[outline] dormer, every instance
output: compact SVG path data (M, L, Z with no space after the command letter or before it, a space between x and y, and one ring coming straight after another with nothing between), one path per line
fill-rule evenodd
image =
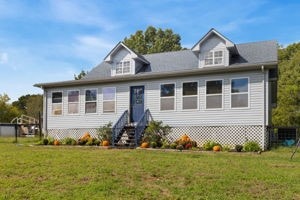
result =
M235 44L229 40L217 31L215 29L211 29L208 33L201 38L192 48L192 51L198 56L199 60L199 68L207 67L222 66L229 66L230 61L230 57L237 54L237 52Z
M149 62L142 56L136 53L128 47L123 43L119 42L104 59L105 62L110 63L112 67L111 70L111 76L120 76L125 75L136 74L145 64L149 64Z

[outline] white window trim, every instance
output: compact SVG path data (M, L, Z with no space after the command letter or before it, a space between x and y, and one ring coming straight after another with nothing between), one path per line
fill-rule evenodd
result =
M79 115L80 113L80 90L67 90L67 106L68 104L67 111L68 115ZM69 98L68 100L69 96L69 92L73 92L71 91L78 91L79 95L78 98L78 102L69 102ZM70 104L74 103L78 103L78 113L69 113L69 104L72 103Z
M182 98L182 110L185 111L192 111L199 110L199 91L200 93L199 86L200 86L199 81L195 81L197 80L193 81L183 81L181 86L182 86L181 88L182 92L181 90ZM186 83L194 83L192 82L197 82L197 95L188 95L184 96L183 93L183 84ZM193 109L184 109L183 106L183 101L184 97L197 97L197 108Z
M116 87L112 87L108 86L106 87L102 87L102 113L105 114L116 114L117 112L117 91ZM104 96L103 89L105 88L114 88L115 92L115 96L114 100L115 104L115 111L113 112L105 112L104 109L104 102L108 102L113 100L104 100Z
M248 77L233 77L235 78L230 78L230 84L229 82L230 86L230 108L233 109L250 109L250 78ZM231 91L232 87L231 88L232 83L231 85L232 80L237 79L244 79L247 78L248 80L248 92L233 93L231 92L232 90ZM232 107L232 95L237 95L240 94L248 94L248 106L246 107Z
M207 79L206 81L205 79L205 110L224 110L224 79ZM207 94L207 82L210 81L219 81L221 80L222 82L222 94L221 92L222 100L222 107L220 108L207 108L207 99L206 97L209 96L216 96L221 94Z
M203 65L204 67L209 66L220 66L225 65L225 53L224 49L214 49L209 51L208 51L204 53L204 58L203 63L204 61ZM218 64L215 64L215 52L216 52L218 51L222 51L222 56L223 54L222 59L222 63ZM213 64L207 65L206 63L205 65L206 55L210 52L212 52L213 56L212 58L213 62Z
M123 60L120 61L115 63L115 74L116 76L123 75L131 74L132 72L132 64L131 60L127 59ZM124 62L129 62L130 64L129 69L130 67L129 72L125 73L123 72L124 70ZM117 65L118 63L122 63L122 73L117 73Z
M159 86L159 98L160 96L159 101L159 111L162 112L173 112L177 110L176 107L177 107L176 104L176 93L177 95L176 88L176 82L167 82L165 83L160 83ZM174 84L174 97L165 97L161 97L161 85L165 85L168 84ZM161 100L162 98L165 99L170 98L174 98L174 109L172 110L161 110Z
M87 88L89 89L85 89L84 92L84 114L87 115L93 115L98 114L98 89L96 88ZM96 101L86 101L86 91L89 90L96 90ZM86 113L86 103L88 102L96 102L96 112L94 113Z
M63 116L64 112L64 108L63 99L64 101L63 95L63 91L52 91L51 94L51 116L56 116L54 117ZM62 102L60 103L52 103L53 93L60 93L58 92L62 93ZM61 104L61 109L62 111L60 115L57 115L53 114L53 104Z

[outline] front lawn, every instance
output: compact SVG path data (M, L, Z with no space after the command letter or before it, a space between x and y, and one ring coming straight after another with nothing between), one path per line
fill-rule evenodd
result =
M284 148L259 154L249 153L208 152L148 150L130 150L102 149L98 147L72 146L32 146L36 139L19 139L18 144L12 143L13 139L0 138L0 199L300 199L300 150L291 162L290 158L292 149Z

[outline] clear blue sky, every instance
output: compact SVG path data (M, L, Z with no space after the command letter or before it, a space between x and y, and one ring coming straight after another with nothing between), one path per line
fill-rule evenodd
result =
M171 28L176 33L181 35L181 42L183 47L191 48L211 27L215 28L235 43L240 43L276 39L281 46L300 41L300 1L244 0L222 0L218 1L204 0L151 0L147 1L135 0L122 1L118 0L40 0L0 0L0 94L7 93L12 100L17 100L21 95L39 93L43 91L33 87L33 84L41 82L49 82L73 79L74 74L78 74L82 70L89 70L102 61L107 54L117 43L137 30L144 30L150 25L162 28Z

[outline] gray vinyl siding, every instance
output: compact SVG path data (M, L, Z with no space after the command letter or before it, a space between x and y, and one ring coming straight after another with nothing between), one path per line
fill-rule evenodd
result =
M91 128L97 128L111 121L115 123L123 112L128 109L129 111L130 90L130 86L145 85L145 109L149 108L152 115L155 120L161 120L166 124L173 126L210 126L233 125L264 125L265 115L264 117L265 102L263 85L264 73L260 71L255 72L247 72L231 74L199 76L165 79L160 79L148 81L142 81L131 83L126 83L99 85L92 85L79 87L57 88L50 89L45 92L47 96L47 129ZM231 108L230 78L249 77L249 93L250 97L249 108ZM206 93L206 80L215 80L218 79L223 80L223 109L207 110L205 105ZM194 110L182 110L182 82L198 81L198 109ZM160 85L163 83L176 83L175 111L160 111ZM116 113L103 113L102 87L116 87ZM97 113L91 114L85 114L85 89L98 89L97 98ZM71 115L68 114L67 90L80 90L80 105L79 114ZM60 116L52 116L52 105L51 96L53 91L63 91L63 114Z

